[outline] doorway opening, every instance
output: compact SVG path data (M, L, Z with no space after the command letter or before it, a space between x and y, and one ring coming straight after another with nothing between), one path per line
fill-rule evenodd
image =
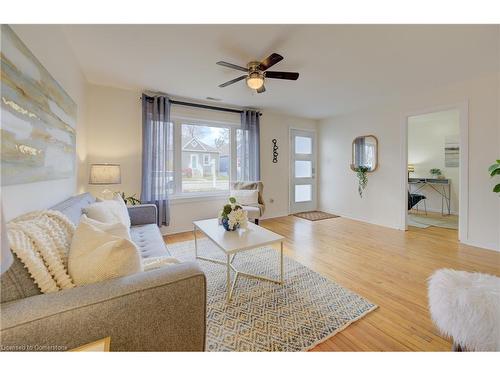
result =
M290 161L290 197L289 210L291 214L302 212L307 212L316 210L316 189L316 139L314 131L310 131L295 129L290 129L290 152L291 156Z
M461 216L466 212L461 206L466 204L465 196L462 192L462 181L467 167L462 154L468 148L463 144L466 139L462 133L466 127L463 120L463 114L460 108L449 108L440 110L426 112L407 116L406 125L407 146L406 151L407 160L405 182L406 182L407 202L405 213L405 228L412 227L424 229L439 227L457 231L460 240L460 222L465 222Z

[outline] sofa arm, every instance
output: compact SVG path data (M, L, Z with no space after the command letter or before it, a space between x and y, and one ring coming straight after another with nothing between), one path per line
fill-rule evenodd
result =
M109 336L111 340L110 351L203 351L205 346L206 308L206 277L195 263L181 263L158 269L53 293L34 296L1 304L1 350L68 350Z
M131 225L158 224L157 215L157 209L156 205L152 204L139 204L141 205L129 206L128 210L131 221Z

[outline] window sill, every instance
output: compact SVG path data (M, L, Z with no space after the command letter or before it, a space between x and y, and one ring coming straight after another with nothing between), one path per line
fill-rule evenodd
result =
M229 197L229 191L225 192L209 193L193 194L189 194L177 195L169 197L171 205L176 205L186 203L203 202L207 201L222 200L227 200Z

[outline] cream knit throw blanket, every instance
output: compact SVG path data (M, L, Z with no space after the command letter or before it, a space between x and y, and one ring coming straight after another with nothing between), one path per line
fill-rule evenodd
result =
M30 212L17 218L7 224L10 246L12 250L25 266L40 289L42 293L48 293L70 288L75 286L67 271L67 258L75 228L74 224L60 212L49 210Z

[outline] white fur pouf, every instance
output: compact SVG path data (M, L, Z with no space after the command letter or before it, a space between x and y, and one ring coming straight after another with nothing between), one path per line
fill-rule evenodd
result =
M455 344L466 350L473 351L500 351L500 277L479 273L473 273L448 269L442 269L435 272L430 278L428 283L429 305L432 319L442 334L452 338Z

